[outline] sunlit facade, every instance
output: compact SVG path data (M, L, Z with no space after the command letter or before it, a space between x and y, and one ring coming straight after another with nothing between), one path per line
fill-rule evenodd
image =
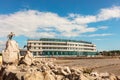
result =
M27 45L32 47L30 49L30 51L34 54L32 55L39 56L80 56L95 55L97 53L96 49L96 45L92 44L91 42L81 41L72 40L58 39L42 38L38 40L33 40L31 39L27 41Z

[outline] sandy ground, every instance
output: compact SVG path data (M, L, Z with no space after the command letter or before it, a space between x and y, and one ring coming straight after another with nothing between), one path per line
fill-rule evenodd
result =
M70 60L71 59L68 60L64 59L66 60L62 59L58 59L54 62L60 65L72 67L79 67L77 68L81 67L94 68L95 71L102 72L107 72L112 73L116 75L120 76L120 59L78 59L72 60L74 59Z
M63 66L75 67L79 68L83 67L90 68L94 68L94 71L101 72L107 72L112 73L118 76L120 76L120 59L116 58L117 59L58 59L54 60L55 63ZM1 56L0 55L0 65L2 60ZM38 60L40 59L39 57Z

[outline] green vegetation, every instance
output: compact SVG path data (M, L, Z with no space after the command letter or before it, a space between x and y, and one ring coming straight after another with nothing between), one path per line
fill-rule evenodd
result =
M112 50L110 51L105 51L99 52L100 55L107 56L120 56L120 50Z

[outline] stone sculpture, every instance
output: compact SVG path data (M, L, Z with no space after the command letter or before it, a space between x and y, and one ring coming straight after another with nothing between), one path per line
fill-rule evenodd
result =
M18 64L19 56L19 52L18 43L14 40L12 40L13 36L15 36L15 35L12 31L8 36L8 41L6 43L6 47L4 51L2 51L2 53L3 65L6 64L16 64L17 65Z
M14 35L15 37L15 35L12 31L8 36L9 40L11 40Z

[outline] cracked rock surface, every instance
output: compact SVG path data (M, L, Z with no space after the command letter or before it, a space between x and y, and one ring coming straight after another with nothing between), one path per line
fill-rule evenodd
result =
M84 69L70 68L66 66L60 66L55 64L51 61L39 60L40 61L34 60L32 64L31 65L27 65L24 63L19 64L18 66L14 65L2 65L1 68L1 80L119 80L118 77L117 78L114 74L106 73L102 73L92 72L92 71L88 73L87 70L89 71L89 69Z

